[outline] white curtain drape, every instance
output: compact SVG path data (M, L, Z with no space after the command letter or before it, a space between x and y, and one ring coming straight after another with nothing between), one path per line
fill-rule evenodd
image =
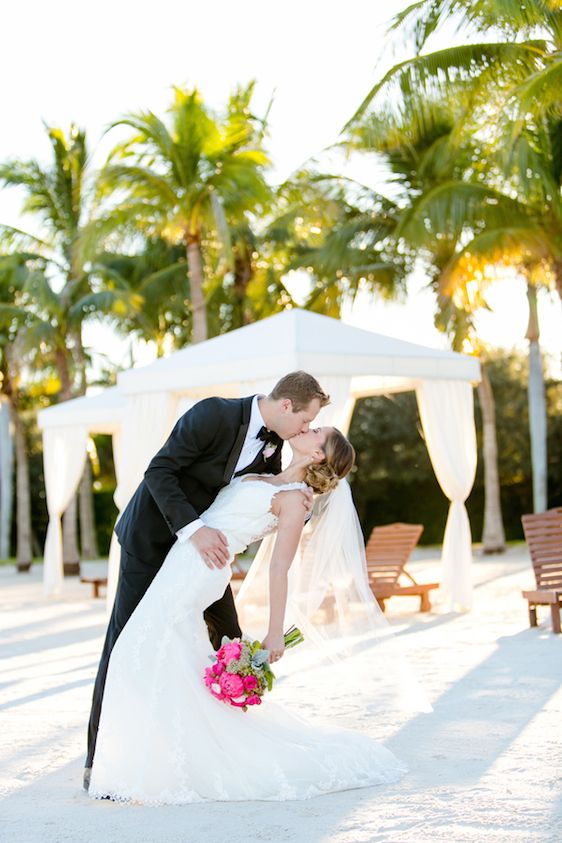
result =
M445 494L451 502L443 542L442 557L441 598L449 603L452 609L469 609L472 603L472 553L470 524L464 502L472 489L476 468L477 456L472 387L468 382L444 381L424 381L416 391L421 420L428 452L438 481Z
M86 445L88 432L86 427L69 427L49 428L43 432L43 453L45 482L49 522L44 552L43 587L46 596L56 596L62 592L63 578L63 555L61 517L70 502L84 471L86 456Z
M321 410L313 425L323 426L332 425L340 429L342 433L347 434L351 420L356 399L350 394L351 377L345 376L331 375L333 376L319 376L318 379L323 390L330 395L331 403Z
M115 532L112 532L108 561L106 601L106 611L109 615L112 609L118 580L120 557L120 546ZM114 464L117 485L114 494L114 501L118 509L118 517L121 510L119 493L122 475L122 430L116 430L112 436L112 444Z
M150 461L166 440L176 420L177 396L171 393L145 393L131 396L128 401L122 431L113 438L115 465L118 484L114 494L114 499L120 514L127 504L139 484ZM120 551L116 536L113 533L108 564L107 609L109 613L113 605L118 578Z
M10 405L9 399L5 395L0 395L0 558L8 558L10 549L10 535L11 531L13 495L12 491L13 483L14 456L13 435Z

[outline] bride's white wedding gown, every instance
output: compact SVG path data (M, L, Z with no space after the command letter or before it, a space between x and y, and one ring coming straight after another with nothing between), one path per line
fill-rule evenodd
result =
M180 804L211 800L277 800L306 799L323 793L398 781L405 769L392 753L369 737L346 729L318 726L274 703L275 691L263 698L263 704L244 712L215 699L204 684L203 674L213 653L203 615L204 609L222 596L231 576L231 567L209 570L190 541L173 545L157 575L119 636L110 658L91 779L89 796L150 804ZM277 519L270 510L273 495L284 489L299 488L302 484L273 485L263 480L242 478L230 482L201 517L207 525L220 529L228 539L231 557L276 527Z

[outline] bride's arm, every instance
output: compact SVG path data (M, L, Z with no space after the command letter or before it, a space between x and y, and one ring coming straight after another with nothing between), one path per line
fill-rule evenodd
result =
M307 512L303 510L301 493L297 490L280 493L275 502L278 507L278 526L276 539L270 562L269 575L269 603L270 607L268 632L262 644L270 651L270 662L276 662L284 653L284 637L283 628L288 588L288 571L296 552Z

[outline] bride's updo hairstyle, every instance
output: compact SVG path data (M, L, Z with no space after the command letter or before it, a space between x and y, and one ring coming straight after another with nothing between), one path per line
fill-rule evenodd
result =
M337 485L340 479L346 476L354 465L355 459L355 452L353 447L344 435L336 428L332 428L325 441L323 448L326 459L319 463L315 463L308 467L304 480L316 493L323 494L333 490Z

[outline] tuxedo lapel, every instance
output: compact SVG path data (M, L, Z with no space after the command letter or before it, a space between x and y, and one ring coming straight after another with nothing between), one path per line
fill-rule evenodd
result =
M264 456L265 441L264 445L252 462L252 463L246 466L236 473L236 476L239 476L251 473L268 473L271 467L273 467L279 454L281 445L276 450L271 456L266 459Z
M223 478L224 484L228 484L231 479L243 446L248 429L250 420L252 402L254 396L248 396L242 400L242 422L237 435L232 449L228 457L225 467Z
M265 447L265 442L264 445L255 457L253 461L248 465L243 468L237 472L237 476L243 475L251 473L256 469L263 469L265 465L263 455L263 447Z

